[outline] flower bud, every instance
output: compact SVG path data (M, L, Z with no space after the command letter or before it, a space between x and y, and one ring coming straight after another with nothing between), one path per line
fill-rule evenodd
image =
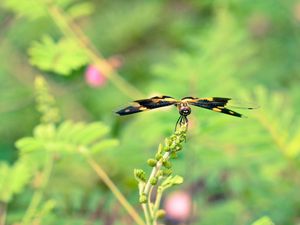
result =
M179 144L175 147L175 151L180 151L182 149L182 145L180 144Z
M146 173L141 169L134 169L134 175L137 181L139 182L141 181L146 182Z
M141 194L139 200L140 203L143 204L147 202L147 196L145 194Z
M169 146L168 145L164 147L164 151L167 152L171 150Z
M172 152L170 155L171 158L174 159L178 158L178 156L176 152Z
M157 162L157 160L151 158L147 160L147 164L152 167L155 167Z
M168 176L172 174L172 169L164 169L163 171L163 175L166 176Z
M161 209L159 209L156 214L156 216L159 220L160 219L164 218L166 214L165 210Z
M157 172L157 176L158 178L164 175L162 170L160 170Z
M155 155L155 158L157 161L161 159L163 156L162 154L158 153Z
M158 179L156 177L152 177L150 180L150 184L154 186L155 185L157 184Z
M170 161L166 160L164 162L163 160L163 165L164 167L169 169L170 167L171 169L172 165Z

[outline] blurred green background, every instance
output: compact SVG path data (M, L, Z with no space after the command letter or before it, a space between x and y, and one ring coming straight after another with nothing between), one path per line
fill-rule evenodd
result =
M75 0L31 1L2 0L0 4L0 157L3 177L4 165L13 166L20 160L20 151L15 146L16 141L27 136L32 136L34 128L40 123L40 115L36 109L34 80L37 75L41 75L47 80L50 95L54 95L61 117L58 124L68 120L90 122L101 121L111 128L108 136L119 140L119 146L106 149L94 155L94 159L101 165L134 206L139 210L137 184L133 176L133 168L141 168L150 171L145 161L155 153L158 145L173 132L179 114L174 107L120 118L114 112L128 104L131 100L163 94L178 98L186 96L206 97L215 96L237 98L240 102L260 107L254 111L236 110L246 115L248 119L241 119L192 107L187 141L173 167L175 173L185 177L185 183L177 187L193 196L193 212L188 223L203 225L219 224L228 225L249 224L263 216L269 216L275 224L295 225L300 223L300 125L299 121L300 103L300 1L292 0L247 0L243 1L227 0L172 0L125 1L119 0L79 1ZM31 224L133 224L114 197L85 162L75 154L61 154L53 166L48 185L44 188L42 203L53 199L55 206L43 214L41 221ZM133 91L123 91L93 66L92 62L82 55L81 46L61 41L72 34L49 13L48 8L58 6L73 24L80 28L101 55L113 64L119 76L140 93L135 96ZM34 182L29 178L28 182L18 189L12 197L5 201L7 205L7 224L15 224L23 218L34 192ZM3 194L9 184L2 180L0 188ZM21 180L26 170L18 174ZM91 73L96 73L96 79L91 78Z

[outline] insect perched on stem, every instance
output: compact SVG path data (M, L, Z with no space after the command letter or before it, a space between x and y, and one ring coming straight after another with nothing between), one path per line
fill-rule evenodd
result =
M243 117L243 115L237 112L231 110L227 108L228 104L232 99L231 98L217 97L200 98L194 97L185 97L180 100L177 100L169 96L157 96L147 99L135 100L132 105L118 111L116 113L122 116L131 114L145 111L166 106L175 105L178 109L180 116L176 123L176 130L178 125L180 126L187 125L188 121L187 116L191 113L191 109L190 105L199 107L226 114L237 117ZM255 109L251 107L246 107L232 106L232 107L248 109Z

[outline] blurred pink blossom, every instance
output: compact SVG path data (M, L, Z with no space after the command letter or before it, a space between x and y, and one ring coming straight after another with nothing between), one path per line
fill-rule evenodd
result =
M189 220L189 219L191 215L192 207L192 203L191 196L186 192L181 191L177 191L169 195L166 199L164 203L164 207L168 218L174 220L182 222Z
M105 85L107 81L107 78L103 75L101 71L100 71L93 65L89 65L86 70L85 73L85 80L88 85L92 87L100 87Z
M89 65L86 70L85 73L85 80L88 85L92 87L100 87L105 85L107 81L107 76L105 76L105 74L94 65ZM111 56L107 61L107 62L113 69L117 69L121 67L123 63L121 56Z

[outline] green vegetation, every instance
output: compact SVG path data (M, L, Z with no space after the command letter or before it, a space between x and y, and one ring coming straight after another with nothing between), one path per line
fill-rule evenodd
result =
M9 224L59 225L68 224L77 225L138 224L170 222L171 217L165 205L172 193L179 191L187 193L192 199L190 214L181 223L186 224L213 225L269 225L276 224L293 225L300 224L300 121L298 115L300 111L300 63L300 2L293 0L236 1L228 0L147 1L34 0L1 0L0 5L0 153L0 225ZM120 118L115 112L133 100L162 94L179 99L186 96L206 97L215 96L236 98L240 105L259 106L254 110L233 109L246 115L245 120L193 107L185 140L180 139L180 152L171 150L170 157L177 157L171 164L169 160L161 161L166 150L158 143L163 143L166 137L175 138L184 134L174 133L174 127L179 115L175 106ZM163 176L162 180L157 176L151 176L151 169ZM145 219L143 212L152 218Z

